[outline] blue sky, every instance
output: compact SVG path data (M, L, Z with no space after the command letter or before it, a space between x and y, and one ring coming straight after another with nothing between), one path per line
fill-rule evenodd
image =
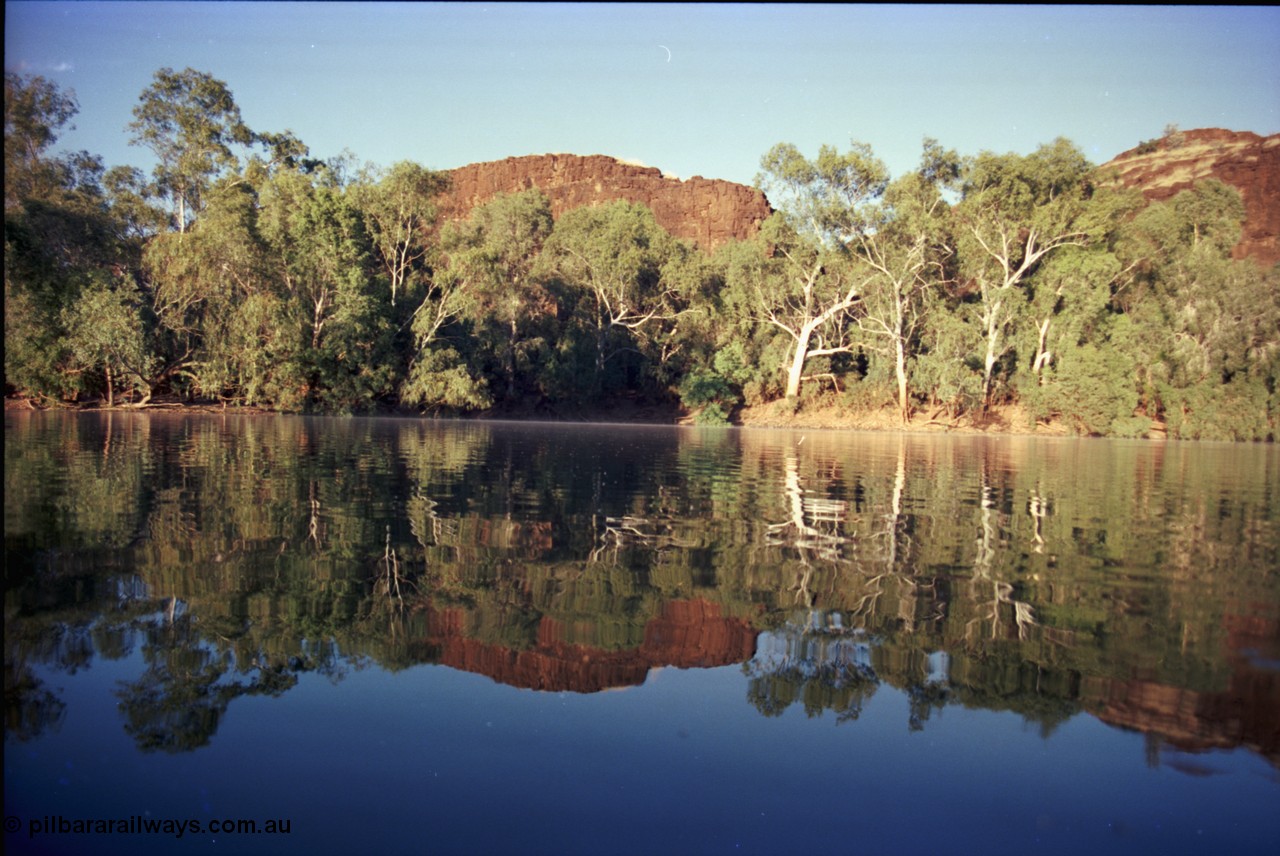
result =
M321 158L349 149L361 160L386 166L405 158L439 170L509 156L555 152L608 155L643 162L684 178L696 175L752 183L765 150L785 140L812 156L822 144L868 143L896 175L915 167L926 134L966 155L981 150L1028 152L1060 135L1075 141L1092 161L1102 162L1177 123L1181 128L1220 127L1269 134L1280 131L1280 12L1269 7L913 6L702 4L580 4L116 3L6 2L5 71L41 75L75 92L81 110L59 147L98 153L108 165L151 166L147 151L129 145L125 127L140 94L160 67L206 71L229 85L249 126L260 131L292 130Z

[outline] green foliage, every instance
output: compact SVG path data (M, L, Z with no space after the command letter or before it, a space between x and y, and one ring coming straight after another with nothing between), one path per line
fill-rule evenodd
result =
M96 283L84 290L73 305L64 310L62 319L70 342L72 364L83 373L102 373L108 403L113 403L117 389L139 394L145 399L151 395L150 378L154 375L156 359L149 350L140 311L140 296L135 284L130 282L115 289L104 283Z
M476 410L488 408L492 403L484 381L473 377L459 354L453 348L437 348L420 353L410 370L409 376L401 388L400 395L403 402L422 406L428 409Z
M278 295L268 291L251 294L235 305L226 323L221 341L221 351L234 362L235 379L233 385L241 389L244 404L271 406L286 412L296 412L305 409L307 387L301 364L303 344L300 325L290 316L288 303Z
M723 377L713 372L695 369L686 376L680 386L681 401L684 406L695 411L695 420L698 424L715 425L727 424L730 410L738 403L738 397L734 393L729 382Z
M1132 359L1119 350L1088 343L1067 349L1052 369L1046 372L1042 401L1048 411L1062 415L1082 433L1095 435L1124 434L1131 436L1143 427L1141 421L1134 419L1139 399Z
M555 301L540 277L534 274L543 246L554 230L549 201L541 191L533 190L514 195L500 194L473 211L468 223L446 225L440 241L450 274L468 294L462 314L471 324L476 338L476 355L470 361L482 363L495 388L500 384L505 400L514 403L538 383L538 366L543 360L548 338L555 337Z
M895 393L892 381L884 377L868 377L847 383L841 398L843 406L853 411L873 411L895 404Z
M790 143L778 143L761 158L761 172L756 179L756 186L767 193L795 230L830 246L843 244L855 233L863 232L874 226L874 220L867 217L867 204L881 197L889 184L889 174L883 162L874 156L869 145L854 141L845 154L828 145L821 146L816 158L810 162Z
M80 377L67 369L70 347L65 331L61 326L59 316L53 315L40 306L37 296L14 285L9 275L10 253L6 250L5 263L6 268L4 310L5 323L4 356L5 383L24 394L54 401L73 396L81 388Z
M1164 387L1162 393L1169 436L1180 439L1249 441L1256 440L1275 440L1277 432L1273 396L1262 381L1238 378L1224 385L1205 382L1184 388Z
M740 402L753 407L837 386L849 407L878 407L891 397L905 421L922 403L958 418L996 404L1019 403L1041 418L1061 417L1083 433L1138 437L1163 418L1172 436L1262 438L1276 434L1280 361L1280 274L1231 257L1245 212L1237 191L1218 181L1204 181L1166 202L1143 207L1138 194L1109 187L1072 143L1059 138L1027 155L984 153L966 159L926 137L919 167L895 180L867 145L821 146L812 160L785 142L763 155L758 182L779 209L753 240L732 243L710 256L670 237L645 206L621 202L570 210L554 223L547 197L536 190L492 198L462 223L439 223L436 207L448 177L411 162L357 169L350 153L322 164L293 133L256 133L247 127L226 84L201 71L160 69L139 100L129 132L160 161L149 180L133 167L106 168L89 153L49 154L77 108L75 96L44 79L5 74L5 381L8 389L53 403L85 396L138 403L162 393L283 409L353 412L403 404L447 410L575 406L621 397L686 406L707 422L726 422Z
M429 275L430 258L434 248L428 238L428 231L436 222L435 198L447 187L447 177L407 160L394 165L382 175L369 177L353 187L355 202L363 214L373 247L389 283L392 306L400 296L412 298L421 292Z
M659 226L649 208L624 201L604 205L577 208L563 215L545 244L536 273L541 279L558 281L560 287L578 293L571 298L576 319L564 328L568 333L578 329L590 336L594 351L593 383L595 396L636 388L633 379L642 376L671 333L674 319L684 307L669 265L679 251L677 242Z
M174 226L183 232L205 204L205 194L213 179L225 170L235 170L239 164L234 147L247 147L255 141L255 135L243 122L232 94L225 84L206 73L189 68L177 73L168 67L155 72L153 83L143 91L133 112L135 119L129 125L132 143L150 149L159 162L153 172L156 193L172 200L174 207Z
M65 173L62 162L45 154L56 142L61 131L79 110L74 93L64 92L55 84L40 76L26 77L5 71L4 109L5 113L4 137L5 153L5 216L20 207L23 201L41 198L50 191L65 184Z
M979 347L978 330L963 318L969 304L948 300L956 305L949 311L940 311L932 315L933 322L923 335L922 349L916 360L913 374L917 387L928 392L930 400L936 405L943 405L953 417L978 409L982 399L982 363L975 355Z

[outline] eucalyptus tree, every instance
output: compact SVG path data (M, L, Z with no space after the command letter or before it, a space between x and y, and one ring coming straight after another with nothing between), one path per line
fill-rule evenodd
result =
M1026 322L1016 331L1014 347L1021 357L1014 378L1019 400L1038 419L1059 415L1083 434L1134 435L1145 433L1151 421L1134 413L1140 404L1136 367L1130 346L1133 332L1130 318L1112 311L1112 291L1124 284L1126 270L1108 246L1098 245L1065 247L1046 261L1027 281L1024 311Z
M428 233L437 218L436 197L448 187L447 175L429 170L411 161L400 161L384 172L367 174L352 187L366 223L379 263L389 282L391 304L395 307L398 296L419 290L429 274L428 263L432 248Z
M760 318L788 334L793 342L786 377L785 396L791 398L798 396L806 363L813 358L857 351L859 341L850 331L870 273L850 265L850 244L866 239L874 230L873 203L883 195L890 181L887 169L866 144L854 143L846 154L824 144L813 162L805 158L794 145L781 142L764 155L756 184L780 209L765 225L764 239L771 243L780 262L753 284Z
M36 212L29 211L32 203L61 186L59 162L47 153L78 109L74 96L41 77L25 77L6 71L4 78L4 171L5 205L4 300L5 342L4 371L6 383L29 395L52 396L64 391L69 384L60 369L66 350L58 317L67 284L59 273L65 267L47 248Z
M1026 297L1019 291L1040 262L1056 250L1069 245L1084 245L1090 236L1081 218L1090 190L1087 179L1092 166L1071 142L1061 138L1029 155L982 153L966 163L963 176L963 197L956 209L959 254L965 284L977 297L974 315L983 339L981 358L981 399L984 412L992 402L996 365L1009 351L1012 333L1021 316Z
M430 408L483 409L493 405L487 381L472 363L467 345L474 345L468 323L477 321L478 294L492 273L471 250L479 238L465 227L446 226L441 236L445 245L459 255L455 261L446 252L416 278L423 295L407 321L413 338L409 350L407 373L399 389L400 401ZM441 248L433 244L423 252L434 255Z
M501 342L499 358L506 381L506 398L514 400L517 394L517 378L522 360L544 343L540 337L527 335L527 324L539 315L554 315L554 301L534 271L543 247L554 229L549 199L539 190L535 189L516 194L500 194L474 210L466 223L448 225L441 234L441 248L449 269L468 281L474 297L476 322L482 328L494 327Z
M1120 309L1134 321L1132 349L1147 398L1162 411L1172 436L1226 439L1263 439L1276 435L1280 406L1276 391L1280 375L1280 271L1262 271L1253 261L1231 259L1231 251L1239 237L1244 211L1237 191L1217 181L1205 181L1165 202L1154 203L1134 218L1122 250L1137 270L1133 283L1116 297Z
M663 272L676 249L676 240L660 227L649 208L620 200L606 205L576 208L562 216L544 247L537 273L557 278L567 286L579 290L585 299L584 318L592 340L595 391L600 393L608 361L627 350L633 350L637 340L661 328L662 322L672 320L679 311L677 286Z
M308 174L287 168L274 175L261 191L260 231L270 253L271 272L303 337L297 365L304 380L308 405L341 410L366 409L391 392L394 385L391 350L393 330L389 308L376 286L373 245L360 208L350 192L327 181L321 172Z
M912 415L908 365L915 355L928 308L937 302L928 300L928 291L940 287L947 277L953 254L949 223L949 210L937 182L927 174L928 164L920 171L903 176L886 187L883 207L875 217L875 231L858 232L851 243L856 268L872 273L864 282L860 311L856 321L866 347L885 353L891 358L896 385L898 414L905 424Z
M63 310L62 321L67 333L72 364L77 371L102 372L106 388L107 406L114 406L117 388L139 396L138 405L145 404L150 400L159 359L151 352L142 316L143 304L139 290L131 281L125 286L117 286L102 278L82 291L74 303Z
M5 378L16 390L48 400L101 390L112 398L111 374L103 375L98 347L131 350L144 334L130 269L136 267L137 242L131 239L123 209L116 205L115 171L107 174L99 158L84 151L55 156L49 151L78 110L74 94L42 78L5 74ZM78 338L83 334L92 336L96 344ZM110 341L114 333L130 340ZM141 358L134 363L140 367L150 362Z
M133 112L134 121L128 124L132 143L150 149L158 161L153 173L157 195L170 199L174 213L174 224L179 231L185 231L204 205L209 186L218 175L240 167L236 151L254 144L257 137L242 120L240 110L226 84L206 73L189 68L177 73L172 68L162 68L155 73L153 83L143 91Z
M1134 414L1139 401L1136 367L1128 346L1132 336L1130 320L1116 313L1112 297L1130 284L1137 265L1122 260L1116 251L1122 225L1142 202L1138 192L1103 185L1094 187L1083 202L1076 224L1087 237L1086 243L1064 246L1047 255L1024 280L1018 322L1009 333L1010 348L1019 357L1010 372L1018 397L1039 419L1060 414L1085 433L1102 434L1144 434L1150 421Z
M150 289L151 306L157 320L157 334L179 390L194 395L237 399L240 382L240 354L232 347L236 337L228 333L237 312L270 287L269 255L258 229L257 198L244 184L215 195L201 219L182 232L162 232L148 240L142 262Z
M709 344L714 350L710 360L716 374L741 392L741 398L748 405L762 404L781 396L786 382L786 368L792 356L794 338L762 318L766 292L761 293L766 286L780 280L783 259L767 238L780 224L767 222L763 231L750 240L730 242L716 253L715 260L721 271L723 287L700 307L709 315Z
M48 151L55 144L64 128L79 111L74 92L64 90L41 76L28 77L5 71L4 86L5 214L20 209L24 200L32 199L59 188L63 184L59 160L50 157Z

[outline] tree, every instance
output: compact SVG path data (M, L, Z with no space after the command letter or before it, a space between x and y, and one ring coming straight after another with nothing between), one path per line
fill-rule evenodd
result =
M68 308L77 304L86 290L124 288L130 267L137 266L131 246L124 241L124 221L103 188L104 172L100 158L81 151L51 158L48 151L77 110L74 97L44 79L5 75L5 380L23 393L49 399L74 396L89 382L83 361L74 351L74 332L67 329Z
M762 227L761 238L772 249L774 256L757 267L737 269L752 276L750 281L733 287L746 287L753 295L754 307L760 319L785 333L791 339L786 364L784 395L788 398L798 397L806 366L810 360L855 351L859 342L851 333L855 308L861 303L866 276L859 277L842 250L827 250L792 230L783 218L776 214Z
M6 71L4 98L5 121L4 130L5 156L5 212L17 211L24 200L38 197L63 185L59 161L50 158L45 154L57 140L60 132L79 111L73 92L65 92L41 76L25 77Z
M674 252L675 240L657 224L649 208L620 200L603 206L577 208L563 215L545 245L539 273L557 276L568 285L582 290L586 297L588 326L592 330L596 392L601 390L607 362L625 349L613 341L613 334L622 331L628 344L658 321L673 319L677 312L675 286L664 277L664 267Z
M140 295L135 285L130 281L126 286L116 289L105 283L95 283L93 287L85 289L75 303L64 310L63 321L68 335L73 359L81 370L101 370L105 381L108 407L114 406L117 382L126 384L131 391L141 394L140 404L144 404L151 398L151 384L156 362L147 345L144 325L140 313Z
M536 189L517 194L500 194L473 211L468 223L448 226L442 235L442 248L448 259L448 267L470 283L477 306L477 322L498 326L502 340L500 361L505 369L507 398L514 401L521 353L535 344L524 337L525 323L532 313L551 308L551 298L533 272L543 247L553 230L550 202L541 191Z
M416 289L428 275L426 269L431 247L427 232L436 220L435 198L447 187L447 176L427 169L409 161L401 161L373 181L370 177L356 186L358 205L363 213L377 256L390 284L391 304L395 306L398 295Z
M1132 351L1150 411L1161 410L1171 436L1210 439L1263 439L1275 435L1277 424L1277 383L1280 373L1280 294L1276 287L1277 271L1263 272L1252 261L1229 258L1239 236L1243 210L1237 191L1211 179L1200 183L1167 202L1152 204L1132 221L1120 250L1136 271L1131 285L1117 298L1117 304L1133 321Z
M393 388L390 349L392 332L387 304L376 293L371 241L361 212L349 191L334 187L315 177L288 169L280 171L263 189L260 229L272 255L273 276L301 327L303 342L298 364L311 404L343 410L366 408Z
M809 162L792 144L780 143L763 156L756 183L781 209L766 224L761 237L772 246L781 261L753 285L762 319L786 332L793 340L785 390L786 398L798 396L806 362L816 357L856 351L858 342L849 335L855 307L859 307L870 273L850 266L850 245L865 241L876 229L874 202L884 194L889 178L884 164L873 156L868 145L854 142L846 154L824 144L815 160Z
M242 121L240 111L227 85L205 73L188 68L179 73L163 67L155 73L153 83L143 91L133 113L135 120L128 125L132 143L150 149L159 161L153 173L158 194L170 199L174 208L174 223L180 232L186 231L191 220L204 206L206 193L213 179L222 171L236 169L239 163L233 146L247 147L255 142L256 136Z
M185 232L163 232L147 242L143 263L151 289L152 308L156 316L161 349L167 360L166 373L189 380L191 392L233 399L239 398L241 353L233 345L236 337L228 334L236 311L256 295L269 288L268 254L259 230L257 198L246 184L219 193L206 209L205 215Z
M1064 246L1085 244L1089 235L1080 217L1090 190L1086 180L1091 166L1075 146L1061 138L1029 155L982 153L965 165L963 199L956 208L961 266L967 287L977 292L976 319L983 338L981 397L984 411L991 405L996 364L1009 351L1010 335L1025 301L1017 290L1047 255Z
M876 218L880 225L874 233L859 232L853 245L858 265L873 272L864 285L864 294L858 324L863 333L884 342L884 349L891 355L896 383L899 416L905 424L911 416L908 361L914 351L927 305L925 291L945 280L952 253L946 217L950 210L942 198L938 184L944 176L938 164L937 151L930 151L928 140L921 171L906 175L889 185L884 196L885 210Z

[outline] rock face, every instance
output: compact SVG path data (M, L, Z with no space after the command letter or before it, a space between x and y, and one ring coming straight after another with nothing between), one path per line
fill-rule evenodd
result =
M610 157L549 154L508 158L501 161L473 164L450 171L452 188L440 202L444 220L466 219L472 209L499 193L514 193L533 188L541 189L550 199L554 219L574 208L620 200L644 204L652 210L658 223L675 237L689 240L709 252L730 241L751 238L773 210L759 190L735 183L696 176L685 180L664 176L659 169L628 164Z
M1103 167L1117 170L1119 179L1126 185L1140 189L1149 201L1167 200L1199 180L1214 177L1238 189L1241 193L1246 213L1242 236L1232 254L1237 258L1250 258L1265 268L1280 261L1280 134L1263 137L1250 132L1237 132L1221 129L1199 129L1181 132L1181 145L1170 146L1168 138L1159 140L1154 151L1140 152L1144 145L1124 152Z

